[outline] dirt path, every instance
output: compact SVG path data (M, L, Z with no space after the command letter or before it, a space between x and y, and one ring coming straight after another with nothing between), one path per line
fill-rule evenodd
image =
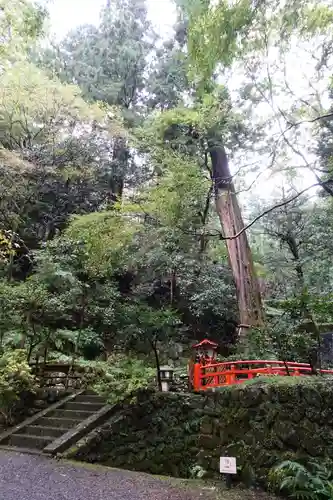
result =
M242 489L222 490L213 485L197 481L188 481L169 478L162 478L134 472L118 470L100 466L53 460L42 456L22 454L0 450L0 500L278 500L277 498L258 491L240 490Z
M165 481L148 475L99 467L95 468L60 462L35 455L19 454L0 450L0 500L136 500L213 500L211 492L200 490L193 491L170 485Z

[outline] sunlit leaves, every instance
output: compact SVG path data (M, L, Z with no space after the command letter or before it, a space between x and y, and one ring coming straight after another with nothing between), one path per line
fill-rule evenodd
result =
M1 230L0 231L0 263L7 262L11 255L14 255L15 251L13 247L13 243L10 237L6 233Z
M44 21L46 14L45 10L40 6L29 0L0 0L0 66L4 66L20 58L24 58L29 47L42 32Z
M37 388L36 381L26 360L26 354L24 350L18 350L18 349L12 352L7 352L0 357L0 415L6 419L8 425L10 422L10 413L14 404L19 398L22 392L34 392Z
M187 161L180 157L170 155L168 163L168 167L159 184L148 191L146 206L147 212L153 215L164 225L172 227L178 226L193 230L196 226L200 226L200 217L198 214L202 208L209 186L209 182L202 179L202 174L198 165L193 162Z
M89 274L96 277L110 276L114 272L124 263L129 246L137 229L136 221L129 218L123 217L114 212L101 212L75 218L72 223L65 232L65 237L79 242L81 261L84 270Z
M218 3L211 7L207 1L199 10L197 1L194 8L191 2L189 8L189 12L191 21L189 35L188 46L193 63L193 67L191 73L194 79L206 78L212 75L218 62L223 64L229 66L241 49L245 37L247 36L248 30L253 18L252 3L248 0L242 0L234 5L224 0L220 0Z
M116 120L108 118L108 110L97 104L87 104L81 97L79 88L73 85L62 84L56 79L50 79L40 70L28 62L20 62L13 65L0 76L0 139L7 145L17 146L23 139L29 143L35 140L45 138L52 134L60 135L60 126L63 133L65 128L86 124L90 125L95 121L99 122L100 126L104 127L114 134L119 134L121 129Z
M215 2L192 2L188 0L187 9L190 19L190 25L188 46L192 63L192 78L198 81L211 77L218 66L228 67L237 59L241 59L251 53L264 53L268 43L285 48L295 35L305 39L330 31L333 13L332 9L324 2L310 2L303 0L293 0L285 2L277 2L273 0L266 2L252 2L245 0L238 2L229 2L222 0Z

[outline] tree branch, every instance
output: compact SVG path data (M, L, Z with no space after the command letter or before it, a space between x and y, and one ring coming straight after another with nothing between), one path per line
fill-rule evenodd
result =
M311 189L317 186L321 187L329 181L324 182L316 183L309 186L298 193L294 196L286 200L271 207L260 214L256 217L249 223L242 228L239 232L233 235L227 236L221 236L221 239L226 240L230 240L238 238L240 235L252 226L259 220L269 213L290 203L298 198Z
M332 118L333 120L333 112L330 113L322 115L320 115L314 118L293 123L289 123L288 127L287 127L281 135L283 135L288 131L293 128L295 128L303 124L308 123L314 123L320 120L324 120L328 118Z

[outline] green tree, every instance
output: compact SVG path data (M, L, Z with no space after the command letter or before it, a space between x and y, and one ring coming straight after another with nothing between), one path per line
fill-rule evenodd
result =
M0 37L1 41L0 54L0 64L6 66L19 58L24 58L33 43L43 32L44 21L47 14L46 9L41 5L29 0L1 0L0 5L1 14L0 23Z
M145 73L148 66L147 58L152 49L155 37L147 17L147 11L144 0L119 0L106 5L101 12L100 22L97 27L89 25L80 27L69 34L55 50L48 51L40 57L39 64L48 69L52 74L56 74L62 81L75 82L81 89L85 98L94 101L101 101L110 105L117 105L122 113L125 124L130 128L140 120L143 93L146 78ZM135 157L126 138L122 136L115 139L110 147L113 168L115 173L112 186L114 197L121 199L125 185L140 176L139 169L135 163Z
M201 191L208 183L208 194L205 202L198 200L196 213L197 219L204 226L207 222L210 211L212 194L215 194L216 209L223 229L221 239L225 239L227 243L229 260L235 282L239 306L239 317L241 325L250 326L260 326L263 322L263 312L258 284L247 239L235 190L225 151L228 146L234 148L245 136L246 128L242 125L240 116L231 112L231 104L226 89L217 87L214 93L207 95L197 102L195 106L177 108L159 115L153 123L153 130L159 134L160 141L165 143L168 149L181 157L185 156L185 161L198 161L198 166L202 176ZM209 179L207 184L205 177Z
M77 86L66 84L61 84L59 80L48 78L46 74L30 63L19 62L14 64L1 75L0 108L0 139L5 149L1 149L0 163L2 211L0 217L0 227L17 232L28 246L36 247L40 241L46 241L66 226L69 216L73 213L87 213L113 203L113 183L117 175L110 159L110 143L125 133L116 110L97 104L88 104L82 98ZM11 154L6 150L14 150L16 154Z
M128 347L132 347L137 348L137 344L145 345L146 344L153 353L155 359L156 375L159 390L162 390L162 384L160 370L160 349L161 345L165 344L172 338L175 327L180 323L174 311L166 308L157 310L143 304L133 304L129 309L128 313L129 325L127 331L128 335L127 342Z

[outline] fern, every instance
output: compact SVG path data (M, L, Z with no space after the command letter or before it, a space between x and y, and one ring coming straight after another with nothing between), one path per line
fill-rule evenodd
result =
M315 462L309 462L307 467L297 462L289 461L284 461L270 473L270 484L273 488L278 489L289 497L298 500L333 500L333 473L332 469L323 464L319 464Z

